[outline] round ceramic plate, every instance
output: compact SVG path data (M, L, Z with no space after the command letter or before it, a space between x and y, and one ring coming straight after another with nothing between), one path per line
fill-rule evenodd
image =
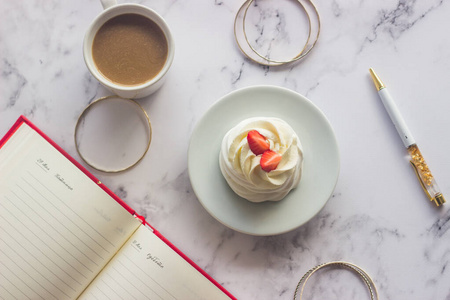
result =
M226 95L214 104L204 115L197 124L191 137L188 156L189 175L194 191L202 205L212 216L225 225L239 232L254 235L275 235L290 231L306 223L322 209L332 194L338 178L340 164L338 147L334 132L326 117L311 101L297 93L287 89L273 86L256 86L238 90ZM257 116L264 117L278 117L289 123L300 138L304 154L302 177L299 186L288 194L283 200L276 202L253 203L240 197L232 191L222 175L219 166L219 153L222 140L227 131L244 119Z

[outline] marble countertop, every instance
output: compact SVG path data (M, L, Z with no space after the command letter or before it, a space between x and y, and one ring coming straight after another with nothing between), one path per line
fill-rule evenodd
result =
M242 2L237 0L193 1L174 0L164 1L139 1L160 13L171 27L177 47L174 61L164 86L156 93L139 101L148 113L153 125L153 141L149 152L140 164L131 170L113 175L89 170L141 214L156 228L239 299L292 299L297 282L307 270L320 263L342 259L357 264L371 275L382 299L450 299L450 204L438 209L426 198L407 159L407 153L378 97L368 72L372 66L388 86L444 193L450 201L450 160L448 156L450 119L450 41L448 37L450 1L314 1L322 18L321 36L315 48L304 61L282 67L261 67L245 58L236 45L233 34L234 17ZM288 88L307 97L324 112L335 130L340 150L341 170L335 191L324 209L307 224L286 234L264 237L249 236L229 229L210 216L197 199L190 184L187 166L189 138L196 123L213 103L229 92L252 85L274 85ZM85 30L102 8L99 1L3 1L0 10L0 135L4 134L22 113L79 161L73 139L74 126L80 113L93 100L109 94L89 73L83 61L82 43ZM318 275L307 291L317 299L370 299L363 283L349 272L333 270ZM282 32L284 12L268 9L277 1L261 0L261 19L250 18L250 28L256 20L272 24L264 18L277 17ZM285 39L295 39L288 31L282 33Z

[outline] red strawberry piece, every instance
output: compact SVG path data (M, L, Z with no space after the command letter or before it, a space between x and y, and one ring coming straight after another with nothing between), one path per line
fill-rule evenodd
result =
M270 149L270 145L266 138L257 131L256 130L252 130L248 132L247 139L249 146L251 150L255 155L259 155Z
M269 172L276 169L282 157L279 153L276 152L271 150L266 150L263 154L260 161L261 168L266 172Z

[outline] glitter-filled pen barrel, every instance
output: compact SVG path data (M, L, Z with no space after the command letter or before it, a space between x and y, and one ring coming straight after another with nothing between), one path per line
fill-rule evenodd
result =
M396 105L385 86L372 68L369 70L382 102L392 121L398 133L409 153L411 157L411 164L415 171L421 185L428 198L438 206L440 206L446 202L433 176L430 171L428 166L423 157L412 135L407 126Z

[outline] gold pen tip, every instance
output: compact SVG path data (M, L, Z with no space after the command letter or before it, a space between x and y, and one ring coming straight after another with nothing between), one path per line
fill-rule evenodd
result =
M370 67L369 72L375 85L378 91L382 89L386 87L385 86L381 80L372 68L371 69Z

